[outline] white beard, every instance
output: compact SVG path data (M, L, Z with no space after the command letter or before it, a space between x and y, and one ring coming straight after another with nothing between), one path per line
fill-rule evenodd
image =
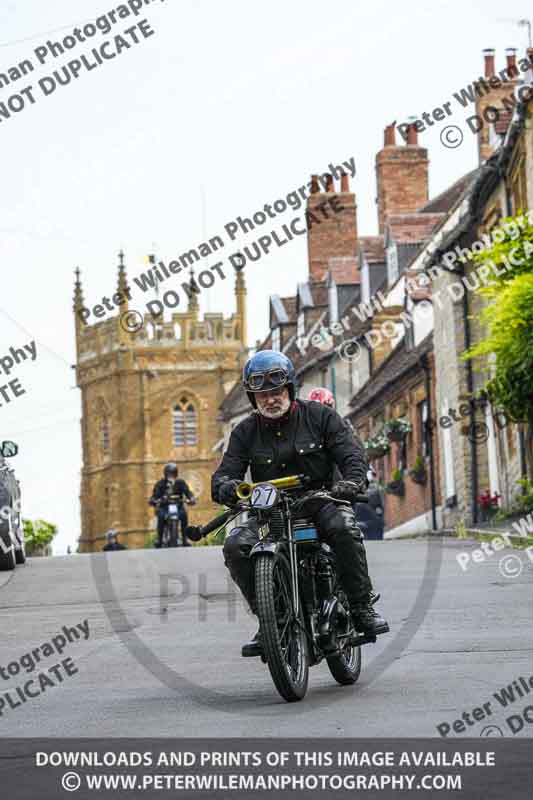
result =
M258 409L260 414L265 417L269 419L276 419L282 417L289 410L291 402L289 397L285 399L280 401L278 405L274 408L260 408L258 403Z

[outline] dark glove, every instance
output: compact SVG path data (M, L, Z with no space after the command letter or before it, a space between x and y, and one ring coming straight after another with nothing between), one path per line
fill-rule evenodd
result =
M338 499L348 501L349 503L356 501L358 495L364 492L364 482L360 483L354 481L344 480L340 480L334 484L331 490L331 495Z
M185 536L192 541L199 541L203 537L202 528L199 526L188 526L185 531Z
M224 482L218 487L218 503L232 507L231 506L235 505L239 502L239 498L237 497L236 490L241 481L236 479L232 479Z

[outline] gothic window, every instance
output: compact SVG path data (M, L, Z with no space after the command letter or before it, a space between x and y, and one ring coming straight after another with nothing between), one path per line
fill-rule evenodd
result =
M197 428L197 414L194 405L185 395L174 408L173 415L173 435L175 447L192 446L197 444L198 435Z
M102 414L100 421L100 448L103 456L109 456L111 448L110 431L110 426L108 414L104 412L101 412Z

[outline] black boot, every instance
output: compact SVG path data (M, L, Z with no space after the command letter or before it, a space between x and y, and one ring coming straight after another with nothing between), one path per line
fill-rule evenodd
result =
M242 657L257 657L262 656L263 652L261 638L260 630L258 629L252 640L243 645L241 652Z
M363 633L368 636L376 636L390 631L389 626L386 620L377 612L374 609L371 601L365 604L358 604L351 607L351 612L352 618L355 628L358 633Z

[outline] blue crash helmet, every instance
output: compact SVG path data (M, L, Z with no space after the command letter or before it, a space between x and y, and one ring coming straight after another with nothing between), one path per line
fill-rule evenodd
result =
M258 392L272 390L284 386L288 386L290 401L294 400L296 385L296 375L294 367L290 359L282 353L274 350L264 350L258 352L247 361L243 370L243 385L252 404L256 408L255 394Z

